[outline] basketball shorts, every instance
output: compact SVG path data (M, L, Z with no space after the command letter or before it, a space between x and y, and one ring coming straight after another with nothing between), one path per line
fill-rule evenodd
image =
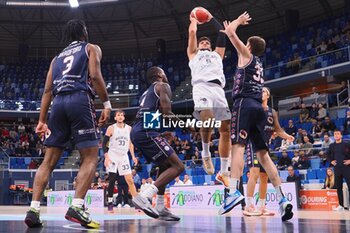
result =
M235 100L233 106L232 110L231 127L231 134L232 144L240 143L247 146L249 141L252 143L253 151L256 151L264 149L266 150L269 148L265 142L264 129L265 119L265 115L264 110L261 103L253 99L247 98L240 98Z
M133 126L130 136L132 142L134 146L138 148L142 153L146 160L153 163L160 164L169 157L173 154L175 154L175 152L166 139L161 136L160 133L154 130L147 130L143 129L143 123L140 121Z
M130 161L128 155L116 155L108 152L108 154L112 162L107 169L108 172L117 173L117 172L122 176L126 175L131 174L131 170Z
M44 141L44 145L51 147L59 147L64 148L66 144L71 139L73 143L79 149L97 146L100 136L100 132L97 124L95 111L93 101L89 94L85 92L75 92L68 94L55 96L51 108L51 112L49 116L48 125L49 130Z
M254 153L251 142L246 147L245 153L246 155L246 165L249 169L252 168L258 168L260 169L260 173L261 172L267 173L266 172L262 165L259 162L256 153Z
M209 110L213 111L215 119L221 121L230 119L231 115L228 104L225 94L224 89L219 85L215 83L205 82L207 83L199 83L193 86L193 92L194 110L193 115L196 119L200 120L200 114L199 116L200 111L205 110Z

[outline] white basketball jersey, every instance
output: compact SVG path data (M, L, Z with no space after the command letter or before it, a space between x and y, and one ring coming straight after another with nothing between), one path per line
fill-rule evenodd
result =
M189 61L189 66L191 70L192 81L191 82L193 86L199 83L208 82L208 81L218 79L221 83L221 85L224 89L225 83L225 78L223 70L223 65L221 56L217 52L205 50L199 50L195 56Z
M109 155L113 156L126 156L129 150L130 139L130 135L131 127L125 123L123 128L118 128L117 124L113 124L113 133L109 141L109 149L108 151Z

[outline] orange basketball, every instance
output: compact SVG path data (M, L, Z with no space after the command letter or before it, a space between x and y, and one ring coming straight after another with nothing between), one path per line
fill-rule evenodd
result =
M199 23L201 24L205 23L209 21L209 15L210 15L208 10L202 7L198 7L194 8L191 12L191 17L192 17L196 18Z

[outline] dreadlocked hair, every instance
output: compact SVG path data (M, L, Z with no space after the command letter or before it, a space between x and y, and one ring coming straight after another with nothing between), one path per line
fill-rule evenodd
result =
M81 38L85 37L84 30L84 29L86 26L85 22L83 20L73 19L69 21L68 21L65 27L64 32L64 37L63 35L64 42L78 41L82 39Z

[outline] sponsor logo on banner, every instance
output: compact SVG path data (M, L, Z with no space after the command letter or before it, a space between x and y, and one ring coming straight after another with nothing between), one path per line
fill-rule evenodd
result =
M176 186L170 187L170 202L172 208L190 208L194 207L199 208L210 208L217 209L221 206L224 199L224 186L220 185L210 185L206 186ZM269 209L274 210L278 210L279 206L276 192L272 185L268 183L268 190L266 198L266 203ZM295 183L283 183L282 187L285 193L286 198L295 206L297 206L297 199L295 187ZM257 187L254 196L257 201L259 197L258 189L258 185ZM244 185L245 190L247 185Z
M336 190L301 190L300 192L300 196L301 204L303 209L328 210L331 210L338 205L338 198Z
M75 191L51 191L53 192L48 192L48 206L69 207L72 203ZM103 190L88 190L88 191L85 197L85 202L84 204L88 207L103 207L104 205L104 195Z

